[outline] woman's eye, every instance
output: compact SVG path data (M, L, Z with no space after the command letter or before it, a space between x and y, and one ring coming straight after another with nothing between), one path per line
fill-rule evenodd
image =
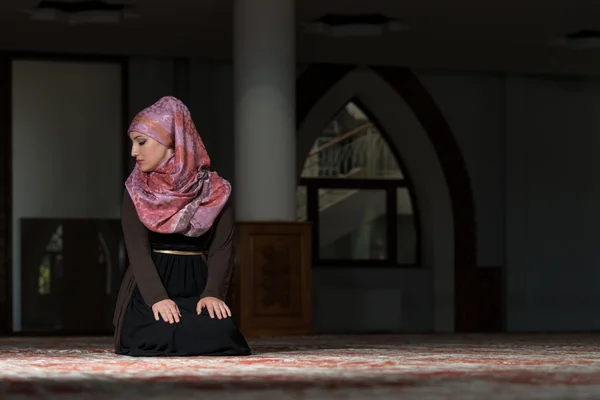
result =
M141 141L140 140L139 145L143 145L147 142L145 141Z

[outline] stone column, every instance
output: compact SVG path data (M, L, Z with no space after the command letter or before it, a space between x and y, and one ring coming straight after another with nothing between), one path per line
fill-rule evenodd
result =
M242 332L248 336L294 334L306 334L311 332L311 272L312 264L310 224L296 222L296 182L295 51L295 5L293 0L234 0L234 24L235 167L234 192L237 222L237 257L233 284L228 301L231 305Z
M235 192L237 218L241 221L296 221L296 172L295 83L295 5L293 0L234 0L234 74L235 108Z

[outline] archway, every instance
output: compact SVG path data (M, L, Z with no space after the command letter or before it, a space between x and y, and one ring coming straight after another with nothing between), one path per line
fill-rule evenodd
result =
M356 69L350 66L324 65L313 65L305 70L299 78L297 87L298 167L299 171L314 139L314 135L327 124L333 114L350 99L356 98L370 110L374 118L389 132L393 132L393 144L406 162L407 169L414 181L416 194L422 213L421 227L423 234L422 249L423 267L433 270L434 316L434 330L439 332L448 331L470 331L483 330L477 324L480 311L476 304L480 299L477 295L476 253L474 207L467 171L458 147L446 122L431 97L411 72L404 68L388 68Z
M305 160L297 192L297 220L309 220L313 225L313 263L318 266L397 267L414 268L420 266L419 215L410 177L407 173L400 155L390 143L390 136L373 118L367 108L356 99L352 99L339 110L326 128L321 130Z

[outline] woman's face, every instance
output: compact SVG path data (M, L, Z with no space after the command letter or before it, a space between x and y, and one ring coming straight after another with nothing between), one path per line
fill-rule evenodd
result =
M138 132L130 132L129 136L132 141L132 146L131 155L135 158L140 170L144 172L152 172L172 155L174 151L152 138L144 135Z

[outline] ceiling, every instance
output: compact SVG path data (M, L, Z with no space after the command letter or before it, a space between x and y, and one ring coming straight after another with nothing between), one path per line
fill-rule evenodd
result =
M582 29L600 29L600 0L497 0L492 5L490 1L467 0L297 0L297 19L299 23L330 13L382 13L389 17L401 18L412 28L408 31L388 34L374 38L332 38L298 33L297 56L300 63L323 62L348 63L370 65L403 65L415 68L545 74L552 73L600 76L600 49L574 50L551 45L557 38ZM53 52L196 57L218 60L231 60L232 44L232 18L233 0L134 0L140 17L115 25L70 25L52 22L31 21L25 10L33 8L40 0L0 0L0 50L9 50Z

